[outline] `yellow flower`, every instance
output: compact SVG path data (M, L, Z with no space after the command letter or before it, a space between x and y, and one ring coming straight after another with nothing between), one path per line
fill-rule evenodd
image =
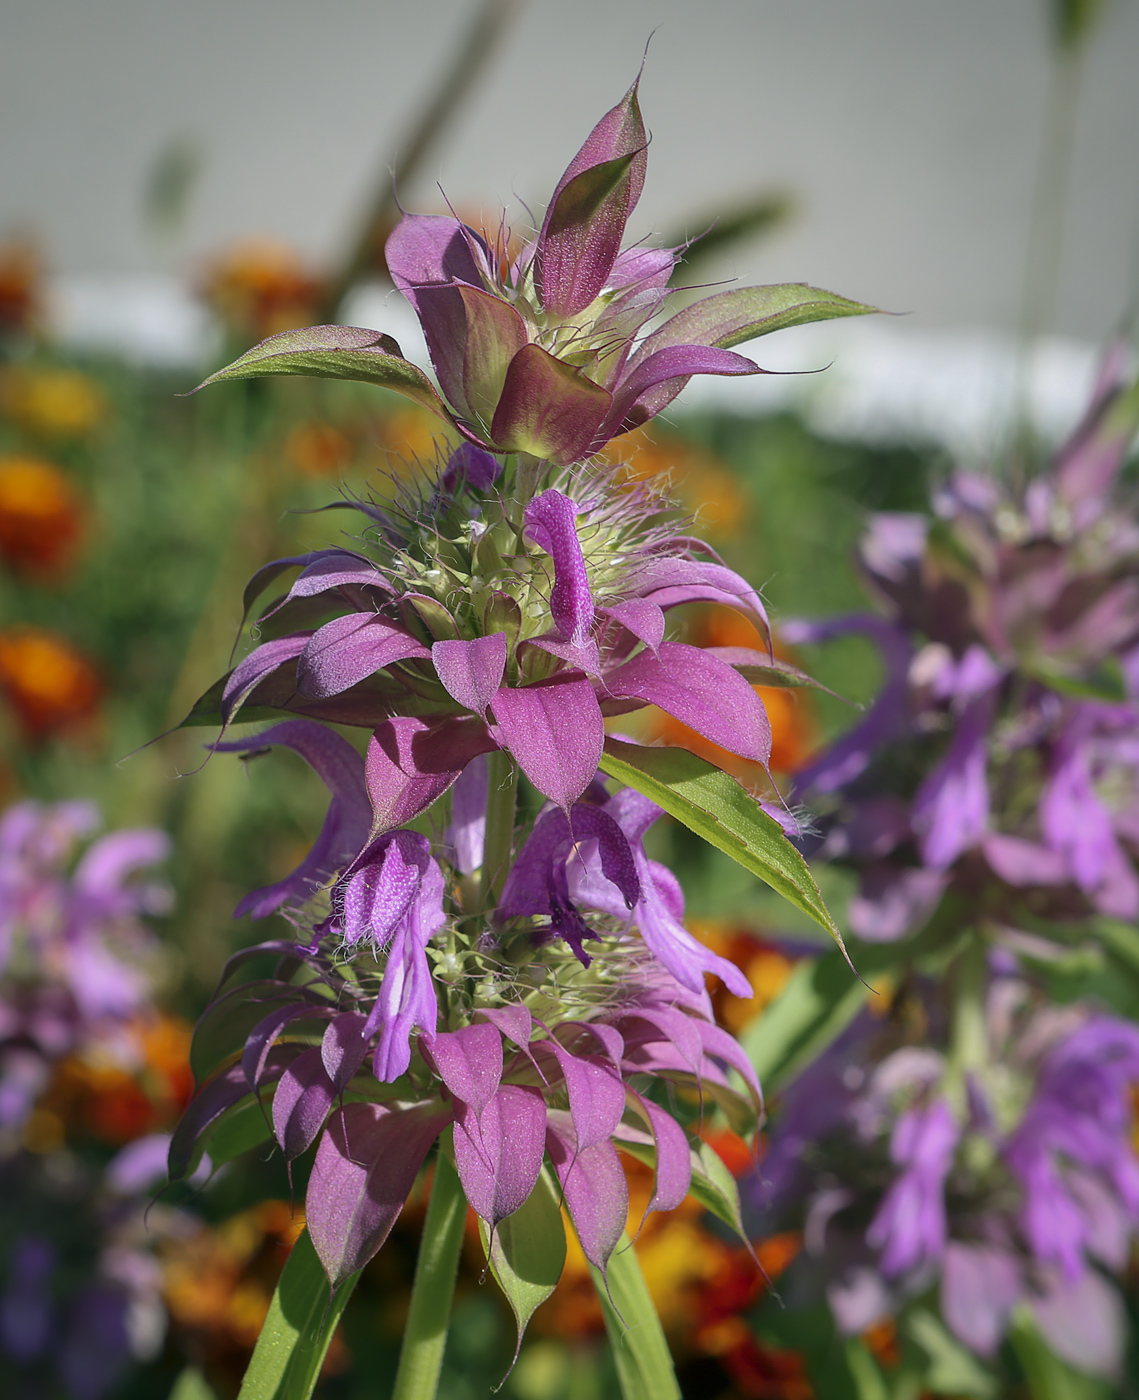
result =
M33 436L54 440L80 439L89 435L106 417L106 402L97 384L87 375L75 370L56 368L37 369L21 367L7 370L0 380L0 410L22 429Z

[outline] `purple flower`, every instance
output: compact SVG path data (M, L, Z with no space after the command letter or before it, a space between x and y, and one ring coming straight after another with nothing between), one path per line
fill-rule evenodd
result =
M272 337L207 381L263 373L300 373L372 380L406 394L450 421L473 443L498 453L524 453L562 467L585 459L614 437L639 426L667 407L694 374L747 375L764 371L730 347L783 327L871 311L870 307L800 284L730 290L703 299L642 334L666 304L679 250L639 248L620 251L625 229L644 184L648 145L635 83L619 104L603 116L558 182L537 235L517 258L453 216L405 215L388 240L385 257L392 279L414 308L422 326L444 401L421 372L404 360L392 338L357 328L329 326Z
M0 1032L0 1123L12 1127L24 1119L45 1083L51 1063L66 1054L100 1046L112 1051L115 1036L151 1000L152 982L146 966L155 959L156 944L139 916L165 912L169 906L168 886L142 875L146 868L166 858L169 842L164 833L153 829L121 830L99 838L74 862L76 846L98 823L98 810L86 803L62 803L50 808L26 801L11 808L0 819Z
M550 487L526 505L522 540L505 525L506 502L493 502L500 524L472 532L467 511L456 504L460 534L440 557L440 523L407 517L387 568L337 550L310 556L289 591L261 620L285 628L290 611L318 596L338 613L320 627L289 632L259 645L226 680L221 693L221 717L230 724L246 702L374 729L365 769L373 834L410 822L446 791L474 758L496 748L507 750L542 794L566 810L591 782L602 753L605 717L656 704L714 742L765 765L770 755L770 726L761 700L737 669L771 658L742 650L730 664L710 651L664 639L666 612L697 600L734 607L766 629L766 615L755 591L699 543L656 526L659 501L639 490L617 492L602 478L575 483L584 500ZM337 793L320 840L303 867L279 885L247 897L240 912L266 913L291 897L307 895L360 838L361 801L354 760L343 741L293 721L222 749L285 743L308 758ZM479 578L483 611L455 601L455 577ZM298 561L282 560L263 569L250 590ZM425 551L421 564L410 569L418 545Z
M890 1277L940 1262L945 1250L947 1227L944 1188L959 1137L959 1126L947 1102L936 1098L923 1107L907 1110L896 1121L890 1141L890 1159L903 1170L891 1185L867 1231L867 1242L881 1250L881 1269Z

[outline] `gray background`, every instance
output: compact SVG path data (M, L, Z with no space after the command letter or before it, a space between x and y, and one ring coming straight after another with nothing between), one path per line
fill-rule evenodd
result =
M532 0L430 174L462 206L543 199L593 121L627 86L655 26L641 94L652 137L648 184L631 232L660 231L766 184L796 191L801 212L785 231L733 254L732 269L743 281L807 280L901 311L921 330L1015 326L1049 59L1043 0ZM38 232L59 272L102 273L185 267L241 234L272 232L326 262L345 245L425 86L443 66L470 7L464 0L321 0L2 0L0 7L0 233L21 224ZM1089 55L1079 126L1057 330L1073 337L1100 338L1112 323L1133 283L1139 184L1139 3L1115 0ZM141 187L160 149L181 135L199 142L205 162L181 246L171 254L148 242L141 215ZM419 208L437 198L428 180L404 194Z

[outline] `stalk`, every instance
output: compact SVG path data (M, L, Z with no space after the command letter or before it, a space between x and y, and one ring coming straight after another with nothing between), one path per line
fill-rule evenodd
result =
M466 1213L466 1201L457 1172L448 1154L440 1150L437 1157L432 1188L415 1273L410 1308L391 1400L434 1400L443 1360Z
M496 749L487 758L488 787L484 855L481 878L481 904L483 911L495 907L509 866L513 842L518 772L508 753Z
M984 1068L989 1056L988 1034L985 1015L985 999L987 984L987 953L985 941L980 934L974 932L967 935L967 942L953 965L949 1081L952 1092L965 1102L967 1076Z

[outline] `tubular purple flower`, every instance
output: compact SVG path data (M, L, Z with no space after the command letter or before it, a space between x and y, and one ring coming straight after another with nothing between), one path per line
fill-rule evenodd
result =
M946 1247L947 1227L944 1188L959 1137L960 1128L948 1104L942 1099L935 1099L927 1105L906 1111L897 1119L890 1142L890 1157L903 1171L891 1185L867 1231L867 1241L881 1250L881 1268L889 1278L940 1261Z

